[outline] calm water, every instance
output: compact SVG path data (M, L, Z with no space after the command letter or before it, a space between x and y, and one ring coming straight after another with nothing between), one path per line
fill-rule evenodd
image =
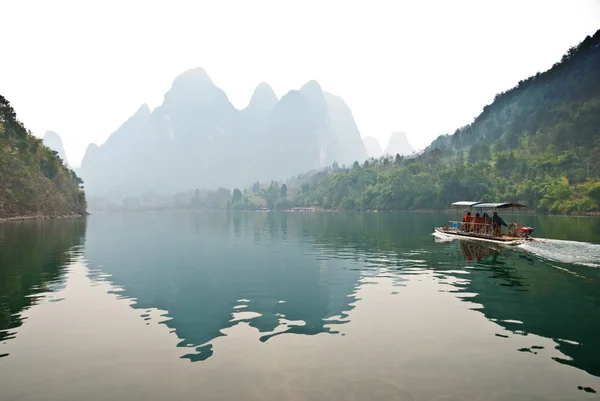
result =
M0 224L0 400L200 400L571 400L600 398L600 244L600 218L526 217L521 222L534 226L538 237L553 238L509 249L458 241L438 243L431 234L433 226L444 224L451 216L436 214L250 213L168 212L160 213L98 214L79 220L11 223Z

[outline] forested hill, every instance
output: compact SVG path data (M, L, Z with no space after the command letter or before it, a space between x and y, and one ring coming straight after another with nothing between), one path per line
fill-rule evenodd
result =
M56 152L43 145L42 140L35 137L29 132L17 118L15 112L8 101L0 94L0 219L21 216L83 215L86 211L86 201L84 192L80 187L82 182L73 171L66 167L58 156Z
M551 69L520 82L513 88L496 96L494 102L484 108L471 124L457 130L454 134L439 137L421 154L415 157L371 160L351 169L314 176L310 184L305 184L297 200L299 204L313 205L328 208L372 210L444 209L455 200L504 200L523 201L537 211L555 213L582 213L600 210L600 31L570 49Z

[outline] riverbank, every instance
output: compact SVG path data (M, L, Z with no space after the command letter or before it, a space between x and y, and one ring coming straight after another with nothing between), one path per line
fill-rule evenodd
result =
M403 210L362 210L328 209L322 209L316 208L312 211L321 212L335 212L358 213L416 213L431 214L435 213L454 214L458 214L462 215L469 208L445 209L425 209ZM527 210L513 211L510 209L499 209L498 213L503 215L542 216L557 216L580 217L600 217L600 211L594 211L579 213L563 214L542 212L534 210Z
M404 210L362 210L328 209L311 206L312 207L295 207L284 209L268 209L264 208L258 209L245 209L241 210L223 209L199 208L198 209L169 207L159 208L127 208L103 209L91 210L95 213L122 213L165 212L174 212L178 211L185 212L210 212L217 211L222 212L226 211L235 212L263 213L267 212L306 213L369 213L406 213L429 214L441 213L444 214L458 214L462 216L466 209L462 208L456 209L426 209ZM582 213L561 214L547 213L534 210L527 210L513 211L509 209L498 210L501 215L530 216L538 215L551 216L590 217L600 217L600 211L594 211Z
M91 213L84 212L86 214L82 214L76 213L77 214L55 215L40 215L42 214L34 215L19 216L5 217L0 217L0 222L16 221L37 220L61 219L68 219L85 217Z

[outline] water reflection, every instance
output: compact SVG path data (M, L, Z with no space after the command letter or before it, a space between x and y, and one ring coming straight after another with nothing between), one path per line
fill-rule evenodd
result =
M437 244L431 235L431 228L447 220L449 216L430 214L378 214L347 215L323 214L311 220L311 229L306 232L324 252L332 257L364 259L363 274L376 274L376 269L381 267L381 259L388 260L383 264L398 277L423 274L424 270L432 271L443 280L452 279L455 293L477 294L468 300L482 306L476 309L514 335L526 336L530 333L555 340L557 349L567 357L554 357L555 361L573 366L600 377L600 275L600 269L546 260L518 247L508 248L470 241L454 241ZM581 235L599 225L600 219L575 219L577 229L568 228L568 220L546 216L526 216L527 224L547 228L545 234L576 231L579 239L586 241L596 239L597 232L590 238ZM577 247L579 253L587 251L594 256L598 250L581 245ZM560 222L567 226L560 229Z
M329 383L346 383L352 394L384 388L398 397L404 391L396 382L414 385L425 400L441 394L428 392L452 387L467 400L495 390L499 373L525 389L529 384L523 373L533 366L560 388L560 376L571 386L574 379L584 378L582 370L600 378L600 270L567 263L552 262L529 251L465 241L435 243L430 230L448 217L434 214L354 214L198 213L99 214L89 217L84 252L68 273L72 285L63 293L72 298L55 309L46 308L34 319L41 333L52 325L52 319L65 323L65 312L91 327L64 327L57 335L77 347L83 343L100 345L106 325L128 335L114 335L104 346L113 358L132 358L120 371L133 371L155 355L153 347L162 346L160 363L187 379L179 381L172 372L169 381L184 383L198 379L197 371L187 371L168 358L203 371L204 385L243 364L245 370L237 370L236 396L244 383L256 391L256 381L272 387L271 375L293 388L329 387ZM0 293L3 329L21 324L20 313L36 300L28 296L64 284L65 268L84 238L85 221L59 222L44 229L4 232L0 258ZM157 334L156 343L133 350L126 348L151 336L154 320L173 335L162 344L163 333ZM368 377L378 385L351 386L361 377ZM436 387L425 383L424 377L445 383ZM58 355L54 357L76 361L79 355ZM309 379L297 379L308 371L317 372ZM286 398L288 387L272 392ZM537 389L530 394L553 393L546 389ZM576 381L585 389L591 384L587 380ZM480 369L495 370L488 378ZM91 359L85 366L95 370ZM211 389L228 390L212 384ZM104 359L90 350L93 358ZM206 362L189 364L187 360Z
M447 216L423 214L324 214L173 213L166 220L163 215L109 215L97 220L89 229L86 254L90 264L111 275L111 280L124 288L124 295L136 299L138 308L157 308L168 311L170 319L167 323L182 340L179 345L194 349L186 357L193 361L204 360L212 355L212 341L223 335L223 331L242 321L260 330L262 342L282 333L313 334L322 332L337 333L331 324L343 324L356 299L355 295L361 277L391 275L397 288L404 286L409 277L431 271L444 282L453 282L452 293L475 293L470 300L482 306L475 308L514 335L535 334L556 340L558 349L568 357L555 359L600 377L599 343L596 339L600 327L598 277L577 267L548 263L525 251L466 241L437 244L431 239L431 228ZM187 227L195 234L190 236Z
M461 253L466 261L471 261L475 260L479 262L483 260L492 257L492 265L498 263L498 257L501 253L499 248L493 246L485 245L481 243L473 241L458 241Z
M0 224L0 341L11 339L15 335L12 330L20 326L23 322L21 312L38 303L40 296L49 291L56 291L63 283L63 273L65 268L71 261L75 252L83 242L86 228L86 219L75 219L64 221L38 221L10 222Z
M111 281L124 289L123 295L136 299L139 309L156 308L168 311L170 319L166 324L175 330L181 341L180 346L193 349L186 357L193 361L205 360L213 354L211 341L223 335L223 330L243 320L263 333L262 341L283 333L312 335L323 332L335 333L330 324L342 323L354 300L353 295L360 274L358 270L347 269L343 260L315 258L314 249L306 245L297 234L302 229L294 225L298 220L292 219L288 228L287 217L276 218L271 214L223 213L172 213L167 220L162 214L118 215L92 216L86 244L86 257L91 268L97 268L111 276ZM245 318L238 315L241 311L255 313Z
M461 254L469 264L475 259L468 282L462 285L464 291L477 293L473 300L483 305L481 312L489 319L496 322L514 335L525 336L530 333L555 340L558 348L567 358L555 357L555 361L576 367L596 376L600 376L600 363L597 358L600 353L600 314L599 277L596 271L537 260L534 256L520 249L506 249L465 241L457 241ZM518 351L537 353L535 343Z

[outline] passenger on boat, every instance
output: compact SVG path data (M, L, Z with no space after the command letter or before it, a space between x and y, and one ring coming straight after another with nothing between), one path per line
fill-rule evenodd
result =
M482 223L483 227L482 232L488 235L492 234L492 220L489 215L485 212L484 211L482 218Z
M470 212L467 212L465 216L463 218L463 226L462 224L463 231L470 232L471 230L471 223L472 219L471 214Z
M494 236L500 237L502 234L501 227L504 226L508 228L508 226L503 220L497 213L498 212L493 212L492 223L494 231Z
M479 213L476 213L475 217L472 220L472 226L473 232L478 233L482 232L481 231L482 218L481 218Z

